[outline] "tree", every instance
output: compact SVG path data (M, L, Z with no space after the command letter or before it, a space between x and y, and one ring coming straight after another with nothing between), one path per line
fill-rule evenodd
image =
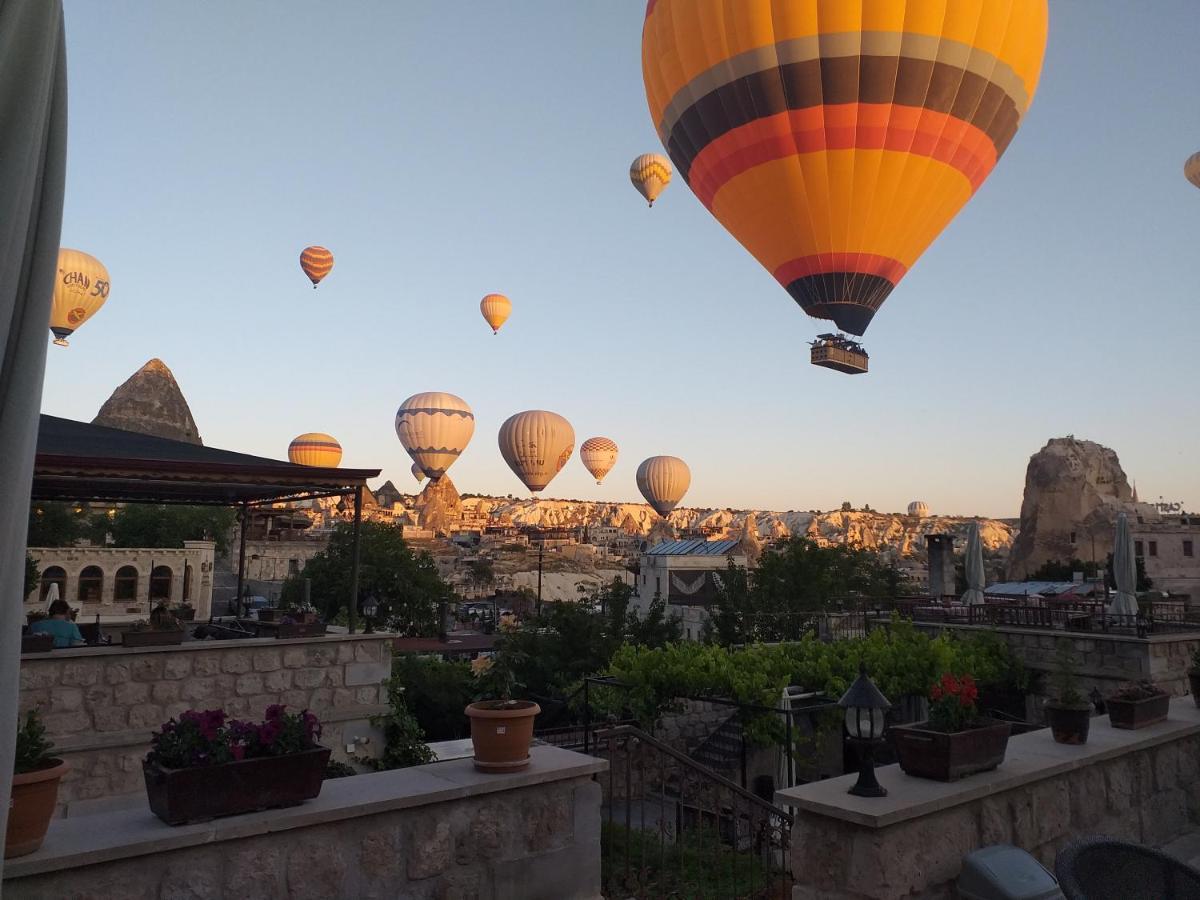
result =
M93 514L79 504L67 502L39 502L31 506L27 536L27 546L40 547L64 547L73 546L82 539L95 543L103 544L106 527L105 517Z
M1077 558L1071 558L1065 562L1055 559L1046 562L1029 576L1027 580L1036 581L1044 581L1071 582L1076 572L1082 572L1085 579L1091 579L1099 576L1099 564L1091 561L1084 561Z
M114 547L150 547L181 548L186 540L212 540L219 555L228 550L230 532L236 519L234 510L224 507L140 504L130 504L118 510L112 519L109 529Z
M379 617L389 629L406 635L427 636L437 635L439 606L452 600L452 592L440 576L431 555L424 552L416 554L406 544L399 528L385 523L361 522L359 598L373 594L379 603ZM340 522L335 528L327 548L310 559L300 574L289 578L283 585L281 597L285 604L300 602L303 596L303 581L310 580L312 601L331 619L346 607L351 589L353 550L353 526Z
M40 581L40 572L39 561L33 558L27 554L25 558L24 589L23 597L27 599L38 585Z
M472 585L478 589L482 589L494 583L495 579L493 560L480 558L469 562L468 567L468 572Z
M843 501L840 508L844 512L848 512L853 510L852 504L848 501Z

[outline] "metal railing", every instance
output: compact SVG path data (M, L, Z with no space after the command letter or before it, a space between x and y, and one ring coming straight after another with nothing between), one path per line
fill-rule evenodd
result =
M1189 620L1184 610L1177 604L1155 606L1153 602L1143 602L1137 614L1117 614L1109 612L1104 601L1012 603L990 601L982 604L968 606L939 604L915 605L909 613L914 622L925 623L978 625L996 627L1034 628L1082 633L1094 632L1132 635L1140 637L1155 634L1200 631L1200 621Z
M610 762L608 772L600 777L603 794L602 821L602 882L605 896L617 898L709 897L714 898L789 898L791 894L789 851L792 816L766 799L754 794L630 724L598 730L591 753Z

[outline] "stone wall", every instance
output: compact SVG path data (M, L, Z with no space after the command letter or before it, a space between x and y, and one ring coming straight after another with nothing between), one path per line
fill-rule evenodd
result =
M42 851L5 864L4 897L25 900L56 900L63 897L118 898L122 900L282 898L322 900L382 898L505 900L600 900L600 789L593 776L604 769L604 762L553 747L534 747L531 767L523 772L492 776L475 772L469 758L325 782L320 798L296 807L171 828L139 809L54 822Z
M134 648L81 648L22 656L20 674L20 709L37 707L58 753L72 765L59 793L60 812L75 802L144 791L140 761L148 750L152 730L187 709L223 709L232 717L260 720L267 706L280 702L296 710L310 708L325 725L323 742L334 748L336 758L345 759L345 745L357 738L368 738L355 755L379 755L381 740L368 718L387 710L385 681L390 675L390 635L375 634L291 640L192 641L176 647Z

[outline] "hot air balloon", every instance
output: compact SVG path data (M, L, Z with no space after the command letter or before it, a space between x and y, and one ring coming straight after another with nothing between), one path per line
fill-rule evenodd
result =
M930 517L930 508L926 502L920 500L916 500L909 503L907 509L907 515L922 518Z
M55 336L53 343L60 346L68 346L67 338L103 306L109 295L110 285L109 275L105 267L99 260L81 251L60 247L49 328Z
M651 117L677 171L712 214L768 270L811 317L834 320L840 330L860 336L903 275L982 184L1014 136L1036 90L1047 36L1048 0L892 0L878 3L837 0L650 0L642 40L643 77ZM814 346L812 360L829 356Z
M498 445L504 460L531 492L542 491L565 465L573 451L575 438L573 428L567 420L558 414L542 410L531 410L515 414L504 422L499 430Z
M411 468L411 472L413 476L419 484L427 477L419 464L414 462Z
M314 245L305 248L300 255L300 264L303 271L312 282L315 290L320 281L326 277L333 267L334 263L333 254L325 247Z
M427 392L414 395L403 402L397 412L395 422L397 435L402 445L426 476L435 481L441 477L465 449L473 434L475 422L473 413L464 400L452 394L440 392Z
M640 492L653 509L661 516L665 518L683 498L690 485L690 471L684 460L671 456L655 456L642 461L636 473L636 481Z
M497 334L500 328L509 317L512 307L512 303L504 294L490 293L483 297L480 304L480 309L484 318L492 329L494 334Z
M1200 188L1200 152L1192 154L1185 162L1184 167L1184 174L1188 181L1196 187Z
M593 437L584 441L580 447L580 458L584 465L596 480L598 486L614 466L618 455L618 447L611 439L604 437Z
M654 202L670 182L672 175L672 167L669 159L660 154L642 154L634 159L630 167L630 180L652 208Z
M323 433L306 433L298 436L292 440L288 448L288 460L297 465L331 468L339 466L342 456L342 448L339 442L330 435Z

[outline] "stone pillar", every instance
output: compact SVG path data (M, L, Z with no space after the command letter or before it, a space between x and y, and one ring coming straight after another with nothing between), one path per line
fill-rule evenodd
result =
M931 597L936 600L945 595L956 595L956 588L954 557L954 536L947 534L926 534L928 557L929 587Z

